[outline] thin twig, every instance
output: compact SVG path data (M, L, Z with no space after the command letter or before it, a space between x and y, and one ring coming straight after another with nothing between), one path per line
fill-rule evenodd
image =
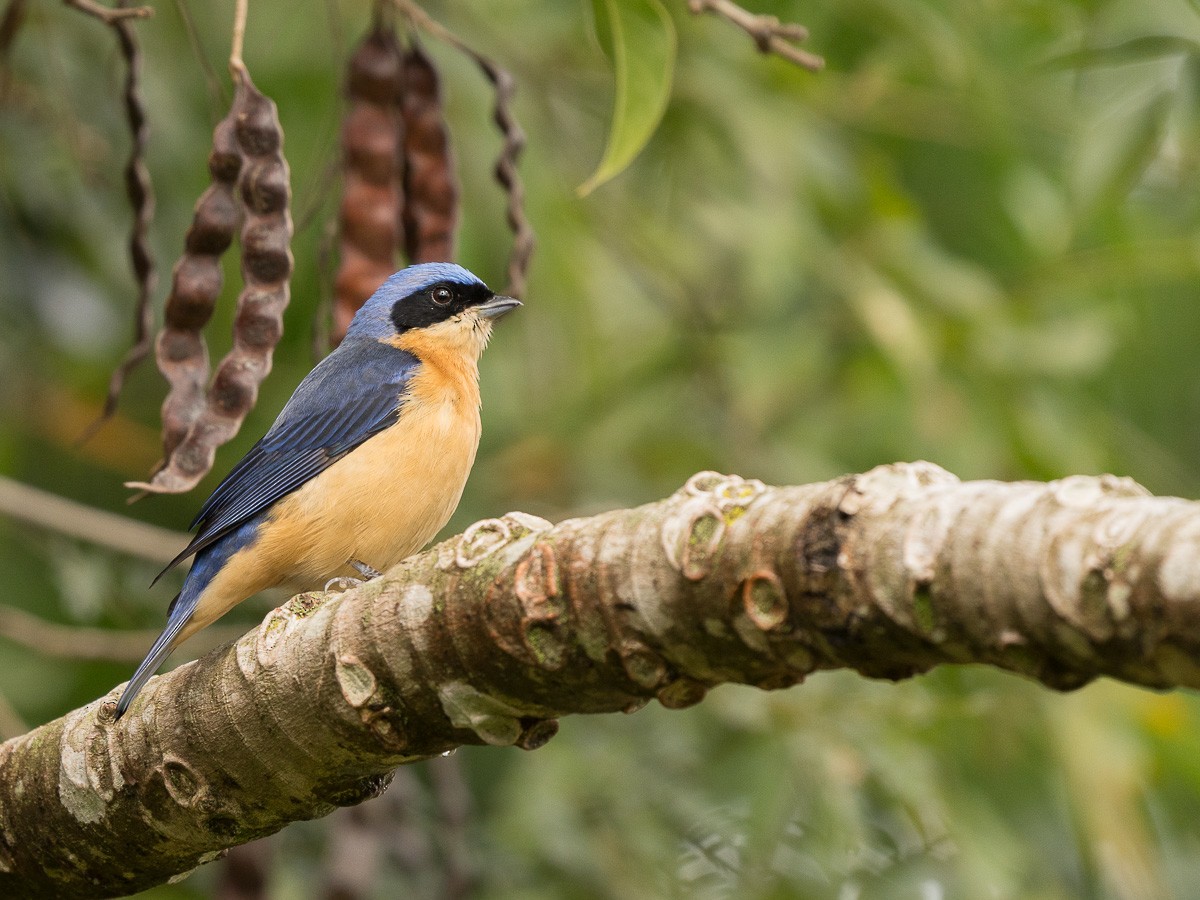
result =
M515 80L509 72L472 48L450 30L432 18L412 0L393 0L396 6L412 23L470 58L480 69L493 87L495 93L494 120L503 138L503 145L495 166L495 175L507 194L507 221L515 239L509 257L507 294L520 298L525 294L528 269L536 242L534 232L524 212L524 188L516 165L525 145L525 134L512 113L511 106L516 87Z
M311 333L311 349L314 361L319 361L330 352L332 336L332 314L334 299L332 291L333 277L333 250L337 237L337 221L331 218L325 223L316 247L316 264L318 275L318 295Z
M124 20L136 18L148 18L154 15L153 7L145 6L112 8L104 6L92 0L65 0L66 4L92 16L109 25Z
M0 475L0 515L114 550L132 557L164 564L172 559L187 542L188 535L144 523L85 505L46 491L35 488Z
M327 150L322 154L328 157L327 163L311 176L304 192L308 197L304 208L297 210L294 232L298 234L306 230L317 220L337 181L339 172L339 160L333 146L335 141L333 128L322 126L327 135L321 142Z
M762 53L772 53L790 61L810 71L816 72L824 68L825 62L823 58L796 47L794 43L806 40L809 35L808 30L802 25L781 22L774 16L753 14L730 0L688 0L689 9L693 14L714 13L746 31Z
M216 71L204 50L188 0L175 0L177 10L193 53L204 74L214 120L220 117L219 108L227 104L227 95L223 84Z
M248 0L237 0L235 8L234 20L231 39L231 49L229 63L231 76L237 84L242 81L245 71L245 66L243 60L243 49L245 32L248 13Z

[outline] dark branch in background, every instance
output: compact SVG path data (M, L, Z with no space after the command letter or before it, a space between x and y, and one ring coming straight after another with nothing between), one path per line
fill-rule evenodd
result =
M431 758L426 764L436 805L436 838L441 852L440 869L444 883L442 897L446 900L462 900L471 894L478 876L472 866L468 835L473 810L472 795L459 758L452 754Z
M0 637L45 656L76 661L100 661L135 665L145 657L146 651L160 632L160 628L117 631L112 629L70 625L47 621L21 609L0 604ZM205 632L194 649L200 651L205 647L210 649L240 636L245 628L235 625L219 625Z
M504 292L519 299L525 293L528 270L535 244L535 236L524 210L524 187L516 166L527 138L512 112L511 105L516 88L515 81L510 73L470 47L451 31L427 15L424 10L409 0L394 0L395 4L411 22L468 57L478 66L493 87L495 94L494 120L503 138L503 145L495 167L496 178L505 190L507 198L507 220L515 238L508 262L508 283Z
M416 885L440 885L444 880L444 869L434 850L428 818L423 812L427 807L425 800L426 786L417 775L416 767L401 767L395 771L385 793L380 799L386 827L384 835L389 856ZM439 891L435 888L425 891L429 896L436 896ZM372 801L364 806L376 804Z
M777 17L751 13L730 0L688 0L689 10L696 15L711 13L722 17L746 31L762 53L778 55L810 71L819 71L824 68L825 62L823 58L794 46L795 43L805 41L809 36L808 29L799 24L781 23Z
M133 557L159 563L169 562L189 536L84 505L0 476L0 515ZM51 622L17 608L0 604L0 637L42 654L65 659L136 663L142 659L159 629L116 632L110 629L82 627ZM219 634L203 639L210 647L236 637L244 630L236 626L219 626Z
M127 67L123 100L131 137L131 149L125 172L126 191L134 216L129 241L130 259L138 287L135 308L134 343L111 377L104 406L100 415L79 438L80 444L90 439L115 413L120 393L129 374L149 355L152 343L153 323L152 294L156 279L154 258L147 241L147 233L154 214L155 199L152 181L144 159L149 136L149 128L140 94L142 58L130 18L146 18L153 13L149 7L120 7L111 9L83 0L66 0L69 4L101 19L113 28Z
M384 795L358 805L337 810L329 817L323 865L321 897L325 900L364 900L372 895L379 874L384 853L382 838L390 824L387 819L387 797Z
M123 633L104 628L65 625L48 621L18 608L0 605L0 637L38 653L49 657L79 661L98 661L136 663L145 657L147 647L152 643L159 629Z
M270 893L270 879L271 865L274 855L273 838L269 837L230 848L224 857L222 869L214 891L214 900L268 900Z

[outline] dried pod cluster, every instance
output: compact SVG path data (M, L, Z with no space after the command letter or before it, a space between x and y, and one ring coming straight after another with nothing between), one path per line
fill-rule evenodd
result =
M156 342L156 359L171 388L162 408L164 459L149 482L132 482L129 486L161 494L188 491L211 469L216 449L233 437L256 400L258 389L271 367L273 349L282 335L282 313L288 302L292 266L289 173L282 151L283 135L274 104L255 89L239 57L232 66L238 86L230 113L215 129L209 164L212 182L197 203L182 257L176 264L163 327ZM348 108L342 131L343 191L339 213L340 253L335 285L334 340L340 340L355 312L396 268L399 248L413 264L454 258L459 196L437 72L432 60L413 42L404 50L391 24L378 23L348 60ZM505 139L496 174L508 195L508 218L516 239L510 259L508 293L521 294L534 239L523 211L523 192L515 164L525 138L510 112L513 79L495 64L468 48L414 7L408 13L416 24L437 34L475 61L496 89L495 120ZM233 346L209 383L209 358L203 335L222 288L221 258L236 236L241 240L243 288L238 300ZM137 272L144 280L153 276L142 264Z
M282 314L288 302L292 267L289 169L282 153L283 133L274 103L257 90L243 68L229 115L216 127L209 162L212 183L199 200L185 240L185 252L175 267L164 327L157 342L157 363L172 387L163 407L164 462L150 482L129 485L154 492L181 492L190 489L211 469L216 448L232 438L257 398L258 387L270 370L273 350L282 335ZM205 393L209 364L202 331L212 314L222 286L220 258L237 234L242 250L243 289L238 300L233 344Z
M235 195L243 161L235 136L235 124L243 94L239 91L229 115L215 127L208 165L212 182L196 203L192 224L186 233L184 253L174 267L171 291L165 304L164 323L157 338L156 357L159 368L171 387L162 407L164 459L170 459L204 409L205 388L209 373L209 362L203 331L212 315L222 287L221 257L231 244L242 221L242 212Z
M417 44L413 44L404 57L402 111L404 126L404 176L406 201L403 208L405 246L410 262L417 263L452 260L454 256L458 205L458 192L448 130L444 119L438 74L432 62Z
M336 303L334 329L340 340L356 310L396 268L396 248L400 241L402 197L402 123L399 107L403 66L401 50L393 31L379 27L362 41L349 59L347 84L348 104L342 128L343 189L339 214L340 236L340 263L335 282Z
M471 56L494 88L495 96L493 119L503 138L502 150L494 166L495 177L507 194L507 221L513 233L513 245L509 255L507 295L519 298L524 296L528 270L536 242L534 232L524 210L524 185L516 166L525 146L526 136L512 112L511 104L515 93L515 81L512 75L487 58L472 52Z
M334 338L339 341L357 309L397 267L396 250L401 247L410 263L451 260L454 256L458 193L448 132L443 115L438 76L431 60L414 44L404 51L393 29L380 24L365 37L348 60L347 85L348 105L342 131L343 189L339 215L340 259L335 284Z

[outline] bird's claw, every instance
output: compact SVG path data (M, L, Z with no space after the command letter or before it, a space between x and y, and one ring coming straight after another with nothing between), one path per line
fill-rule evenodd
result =
M364 578L357 578L349 576L341 576L330 579L325 585L324 590L328 592L332 590L343 591L353 588L382 575L380 571L357 559L351 558L346 563L360 573Z

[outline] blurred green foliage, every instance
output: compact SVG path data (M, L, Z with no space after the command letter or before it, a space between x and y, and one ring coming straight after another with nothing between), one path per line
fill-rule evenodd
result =
M1107 471L1130 475L1158 493L1200 493L1200 301L1200 4L1186 0L768 2L753 8L808 25L829 68L817 76L757 53L743 32L670 3L679 42L673 94L660 127L630 169L583 200L574 193L602 155L614 80L586 3L499 0L428 6L466 40L514 71L520 88L516 109L530 139L522 166L539 243L526 308L503 324L483 362L484 446L461 508L447 531L514 507L555 518L655 500L704 467L786 484L818 480L900 459L930 458L965 478L1043 478ZM1200 706L1191 694L1157 695L1105 682L1064 697L994 671L969 667L890 686L835 672L777 695L725 687L695 710L564 721L561 734L538 753L468 749L458 754L475 791L467 848L484 898L1186 898L1200 881ZM164 386L150 365L132 378L118 420L82 449L71 444L100 403L109 371L125 348L133 294L127 263L119 57L105 28L57 4L31 4L4 68L0 151L0 472L96 506L122 510L122 480L144 476L157 455L156 417ZM143 501L129 514L182 528L205 493L261 432L313 361L310 334L323 288L316 260L332 212L341 61L368 21L367 4L253 4L245 57L259 87L278 101L295 188L297 271L285 338L257 408L196 495ZM209 132L229 99L223 69L233 2L178 2L139 25L153 137L148 161L160 196L153 238L164 285L205 176ZM156 627L171 587L145 591L153 567L0 520L0 572L8 601L63 623ZM429 41L445 76L465 199L461 260L498 287L509 242L490 163L498 148L487 90L468 62ZM4 644L0 694L31 724L90 700L130 674L125 666L56 661ZM278 838L274 898L310 897L326 847L322 822L293 827ZM379 898L430 887L393 860L379 880ZM206 897L218 873L213 865L153 897ZM215 353L226 347L233 287L211 328ZM266 608L261 600L231 614L250 626Z

